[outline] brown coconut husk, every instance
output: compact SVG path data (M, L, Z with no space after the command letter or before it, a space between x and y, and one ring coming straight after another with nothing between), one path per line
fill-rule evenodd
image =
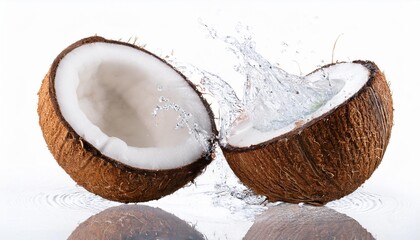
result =
M293 204L280 204L282 205L272 207L257 217L254 223L248 231L244 238L245 240L258 239L270 240L285 239L317 239L321 240L328 239L340 240L357 239L371 240L375 238L355 220L348 216L326 207L300 206Z
M54 61L48 73L43 80L39 93L38 111L40 124L44 138L50 151L58 163L71 177L75 182L89 191L110 200L124 202L137 202L153 200L172 193L195 179L212 160L212 149L193 163L176 169L160 170L151 170L135 168L121 163L116 159L107 157L77 134L64 118L61 113L57 100L54 86L56 70L62 58L74 49L87 43L102 42L128 46L138 51L143 51L159 59L170 66L168 63L149 52L137 46L132 44L105 39L101 37L95 36L80 40L66 48ZM190 85L196 91L206 108L210 118L213 119L213 115L208 104L197 90L195 86L177 71ZM212 120L213 127L215 132L214 122Z
M123 240L128 239L141 239L148 240L159 239L176 240L174 239L184 240L189 239L194 240L205 239L205 237L193 227L184 221L174 215L157 208L139 205L124 205L116 207L111 207L89 218L78 226L69 237L68 240L103 239Z
M321 205L333 200L338 199L354 191L369 178L380 163L383 157L389 141L393 124L393 102L389 87L384 75L373 62L365 61L355 61L356 64L360 64L369 70L370 74L367 82L356 94L333 110L290 132L264 143L246 148L236 148L229 145L223 148L223 152L231 168L241 181L256 193L267 196L270 201L284 201L294 203L304 202L316 205ZM327 65L315 71L319 71L333 65Z

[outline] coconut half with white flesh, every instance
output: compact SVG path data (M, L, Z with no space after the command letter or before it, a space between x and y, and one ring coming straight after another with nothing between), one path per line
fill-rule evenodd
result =
M62 168L79 184L91 192L111 200L123 202L131 202L146 201L159 198L175 191L194 179L211 161L214 126L213 116L207 103L191 82L166 62L153 54L132 44L110 40L95 36L78 41L66 48L54 61L41 86L38 106L39 122L46 142L52 154Z
M243 183L252 189L255 193L267 196L270 201L284 201L294 203L304 202L316 205L321 205L344 196L354 191L369 178L380 163L384 155L390 136L393 123L393 104L390 90L384 75L373 62L365 61L357 61L349 63L340 63L327 65L305 76L307 81L316 81L327 76L329 80L343 81L343 85L340 91L330 99L309 114L298 119L292 119L292 123L281 128L270 131L259 131L246 117L240 119L228 129L230 133L227 137L227 145L223 147L224 154L231 168Z

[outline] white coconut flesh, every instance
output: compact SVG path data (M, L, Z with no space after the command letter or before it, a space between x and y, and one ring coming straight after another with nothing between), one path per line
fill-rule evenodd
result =
M154 56L125 45L97 42L83 45L69 52L60 62L56 71L55 82L56 97L62 115L78 135L91 144L104 155L125 164L136 168L157 170L178 168L189 164L201 158L206 151L194 135L189 132L188 127L175 128L181 113L174 110L160 111L154 116L155 108L163 104L159 99L163 97L178 105L185 112L191 114L187 120L190 125L196 124L203 131L211 133L211 122L206 108L198 95L182 76L169 66Z
M318 81L326 76L331 81L343 83L340 90L321 106L315 109L309 114L297 119L293 119L292 123L281 128L270 131L259 131L248 118L237 119L235 123L230 126L229 133L227 137L227 144L233 147L242 148L260 144L276 138L304 125L314 119L318 118L336 108L360 90L365 84L368 81L370 72L367 68L360 64L356 63L340 63L325 68L321 71L317 71L305 77L307 82L313 82Z

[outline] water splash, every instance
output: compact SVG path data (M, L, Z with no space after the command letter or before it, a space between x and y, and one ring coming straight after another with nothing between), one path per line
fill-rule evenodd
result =
M226 144L227 137L230 132L229 126L231 126L235 120L239 118L244 111L243 105L241 101L237 96L235 91L229 84L216 74L200 69L192 65L183 64L183 73L187 75L196 79L200 79L200 84L199 86L202 91L210 93L217 102L217 111L215 114L219 121L220 122L216 123L219 129L219 141L222 145ZM180 65L178 62L178 66Z
M201 71L202 76L201 85L213 95L218 103L220 115L220 133L219 137L223 146L227 142L226 137L230 134L229 129L233 126L241 124L245 122L250 123L256 129L262 132L277 130L295 122L300 119L315 111L322 106L335 95L340 91L344 84L342 80L336 79L330 79L326 73L323 74L322 78L316 81L309 81L304 77L293 75L272 64L256 51L256 45L248 28L239 24L236 30L240 37L240 39L230 36L219 36L216 30L203 23L211 38L223 42L230 51L235 55L239 62L234 68L239 73L245 77L243 98L239 100L231 87L220 77L205 71Z
M223 155L222 151L219 147L215 149L215 157L213 165L212 163L213 173L215 176L214 190L208 193L212 198L213 206L222 207L229 210L233 214L237 215L248 220L253 220L255 216L263 212L267 209L266 204L266 197L256 194L240 182L240 181L229 167L226 160Z
M306 117L324 105L344 87L344 81L340 79L332 79L325 71L317 81L311 81L305 77L290 74L273 64L257 52L255 43L248 27L239 24L236 28L237 37L228 35L222 36L213 28L201 22L210 38L222 43L236 58L238 62L233 68L237 72L244 77L244 90L241 98L238 97L237 92L220 76L202 69L190 64L181 63L174 59L169 58L165 59L190 79L199 79L198 88L203 92L210 93L217 104L213 109L218 120L219 135L218 140L222 146L227 145L227 140L232 128L242 126L251 126L261 132L268 132L278 130Z
M206 131L195 122L191 122L193 115L182 108L181 106L164 96L159 96L159 103L155 108L152 113L152 117L156 119L160 111L174 111L178 113L177 119L174 128L177 130L187 128L190 135L193 135L202 147L206 153L212 147L209 140L213 138L211 134ZM157 91L162 91L162 87L158 85Z

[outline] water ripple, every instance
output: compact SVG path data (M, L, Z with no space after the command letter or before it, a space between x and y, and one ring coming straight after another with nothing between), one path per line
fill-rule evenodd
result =
M396 200L396 199L362 191L357 191L349 195L338 200L328 203L327 206L338 211L343 212L353 212L366 213L376 211L380 211L393 212L397 211L400 207L401 203Z
M118 205L117 203L104 199L87 191L80 187L70 188L57 189L47 192L40 193L36 195L31 199L33 203L38 206L46 206L54 208L64 209L81 210L89 210L95 212L101 211L109 207Z

